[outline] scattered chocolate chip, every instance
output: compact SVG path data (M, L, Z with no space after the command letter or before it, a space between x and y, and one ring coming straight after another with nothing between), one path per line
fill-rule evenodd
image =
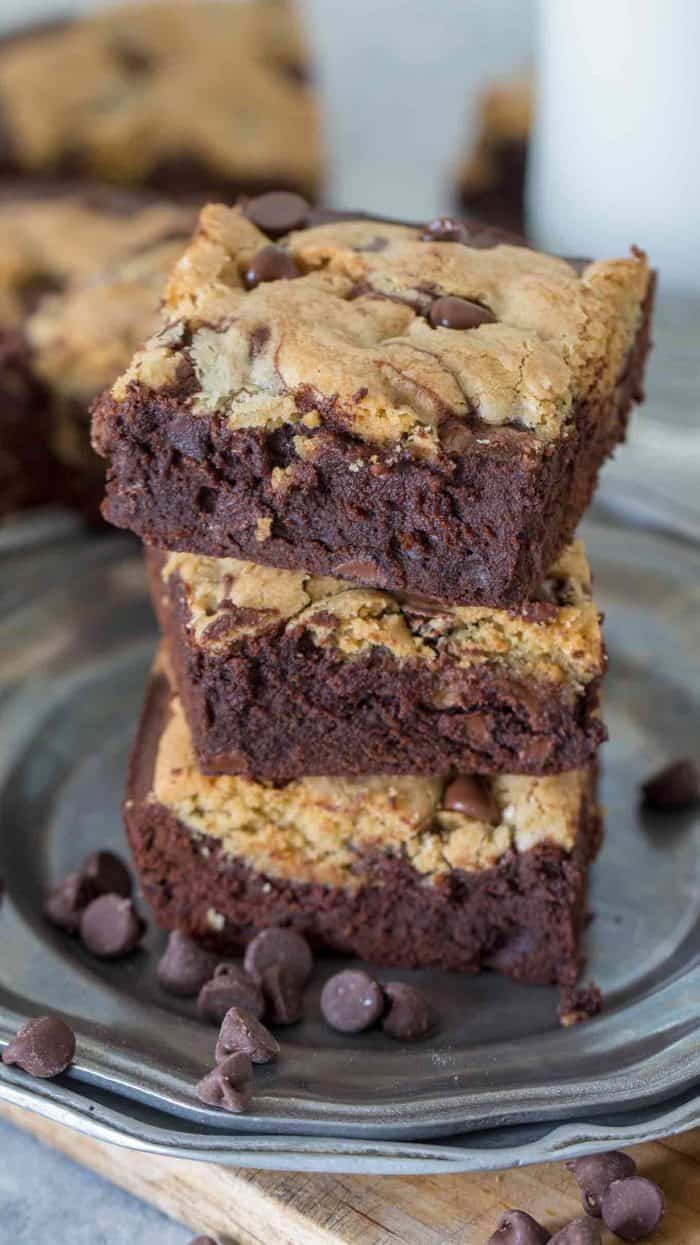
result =
M72 1029L60 1018L54 1015L44 1015L28 1021L8 1044L2 1054L3 1063L7 1065L17 1065L30 1075L43 1078L52 1078L63 1072L71 1063L75 1055L76 1041Z
M463 223L448 216L441 216L433 219L425 225L420 236L422 241L435 242L447 242L466 243L468 236L468 231Z
M127 867L118 855L106 850L100 850L89 855L82 864L80 871L82 877L94 887L95 895L115 894L128 899L131 895L133 887L131 875Z
M331 977L326 983L322 991L320 1002L322 1016L331 1027L342 1033L358 1033L370 1027L378 1021L384 1010L385 1000L380 985L362 970L344 970Z
M452 296L445 296L436 299L432 302L428 314L428 320L433 328L443 327L454 330L466 330L473 329L483 324L495 322L496 318L489 309L476 302Z
M249 200L244 207L244 215L263 232L273 238L277 238L287 233L304 227L310 208L309 203L301 196L293 192L281 191L271 191Z
M383 1021L383 1030L390 1036L399 1040L413 1041L425 1037L433 1026L433 1017L427 1001L421 992L412 986L401 982L390 982L383 988L389 1004L389 1009Z
M488 1240L487 1245L546 1245L550 1240L550 1233L526 1212L519 1210L509 1210L502 1215L496 1230Z
M79 932L82 915L88 905L97 895L92 883L77 872L71 872L51 892L43 909L45 917L54 925L68 933L75 934Z
M274 963L264 970L262 980L262 988L266 1006L266 1017L273 1025L292 1025L301 1019L303 1007L303 982L294 969L286 964Z
M270 244L259 251L252 259L244 275L244 281L247 288L251 290L263 283L293 279L301 275L299 270L293 258L288 252L277 246Z
M265 970L274 965L280 965L293 971L303 986L311 976L313 965L313 958L308 942L299 934L293 930L282 927L268 927L257 934L247 946L244 957L244 968L254 980L261 981Z
M490 782L479 775L461 775L448 784L443 795L443 807L446 811L457 812L481 822L494 825L500 821L500 813Z
M589 1218L579 1218L566 1225L550 1238L550 1245L601 1245L601 1233L598 1224Z
M697 766L688 758L673 762L649 778L642 786L643 800L645 806L658 811L676 811L691 807L700 801L700 772Z
M601 1202L602 1218L607 1228L624 1241L636 1242L644 1239L656 1230L664 1216L665 1202L660 1188L653 1182L643 1177L636 1175L624 1179L613 1181L602 1195Z
M178 930L170 932L166 949L158 964L156 972L159 983L167 992L177 996L186 997L196 995L205 983L213 976L217 963L217 957L203 948Z
M98 897L91 902L83 913L80 924L80 936L87 949L100 958L113 959L127 955L137 947L141 940L145 931L145 924L135 909L131 900L116 894L106 894Z
M231 1007L223 1019L214 1055L218 1064L234 1053L242 1053L248 1056L253 1064L270 1062L279 1054L280 1046L268 1029L252 1014L239 1007Z
M231 1055L209 1072L198 1084L196 1088L197 1097L204 1103L237 1113L245 1112L250 1106L252 1094L252 1065L247 1055L240 1053Z
M264 1011L264 1001L260 986L245 970L234 964L222 963L217 966L211 979L204 983L200 990L197 1003L198 1012L203 1018L218 1023L222 1022L227 1012L234 1007L240 1007L257 1018L261 1018Z
M599 1218L601 1214L600 1204L603 1193L613 1181L622 1179L635 1175L637 1171L636 1164L632 1158L620 1151L611 1151L606 1153L584 1156L566 1163L567 1170L571 1171L582 1193L582 1202L584 1210L589 1214Z

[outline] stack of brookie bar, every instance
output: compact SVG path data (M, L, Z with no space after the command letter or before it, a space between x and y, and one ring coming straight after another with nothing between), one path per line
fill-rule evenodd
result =
M606 735L597 704L606 657L584 547L574 536L603 460L623 437L630 406L639 397L649 338L652 279L643 254L597 263L566 262L443 217L423 227L311 210L298 195L279 193L202 211L196 236L170 275L161 327L94 409L94 447L110 462L104 515L144 539L163 637L134 752L124 813L145 896L162 924L227 953L267 925L294 926L316 946L394 966L437 966L471 973L488 966L522 981L559 983L568 1019L595 1005L594 992L575 994L588 868L600 841L595 752Z

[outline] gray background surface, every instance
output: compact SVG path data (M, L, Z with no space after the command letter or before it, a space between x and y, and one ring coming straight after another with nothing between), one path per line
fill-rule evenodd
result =
M527 62L530 45L531 0L305 0L309 28L320 61L321 85L327 119L326 144L331 157L330 201L415 218L427 217L449 205L449 167L469 141L476 88L486 79L518 68ZM0 1245L34 1245L40 1241L77 1245L185 1245L193 1234L8 1126L0 1124ZM0 0L0 25L89 7L63 0Z

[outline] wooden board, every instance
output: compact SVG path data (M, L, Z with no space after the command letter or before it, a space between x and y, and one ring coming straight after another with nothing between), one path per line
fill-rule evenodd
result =
M510 1206L527 1209L553 1231L581 1211L574 1182L561 1163L524 1168L504 1173L411 1177L357 1177L250 1171L142 1154L95 1141L28 1112L2 1104L1 1116L198 1232L208 1232L230 1245L369 1245L485 1245L502 1211ZM653 1245L700 1245L700 1133L700 1129L681 1137L631 1150L644 1174L657 1181L665 1192L668 1208L664 1226L653 1238ZM606 1245L615 1239L606 1234Z

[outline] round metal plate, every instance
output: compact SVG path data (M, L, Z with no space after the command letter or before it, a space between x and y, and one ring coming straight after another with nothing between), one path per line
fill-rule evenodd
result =
M471 979L435 972L416 974L442 1021L436 1039L404 1047L375 1032L344 1040L321 1023L317 997L334 961L321 962L308 997L305 1022L284 1033L282 1059L257 1072L254 1112L236 1118L205 1109L193 1099L192 1086L211 1062L215 1031L196 1020L192 1006L165 997L154 980L154 965L163 936L151 925L145 951L120 964L99 965L77 943L45 925L39 911L47 888L94 846L124 846L119 810L126 760L155 640L140 561L129 542L77 540L46 577L47 590L0 619L0 869L7 888L0 918L0 1040L5 1040L25 1016L54 1007L70 1017L79 1037L76 1068L54 1083L36 1083L15 1070L2 1069L0 1093L112 1141L217 1161L332 1170L415 1171L507 1166L668 1133L700 1121L700 950L700 818L639 816L638 781L667 758L700 751L700 553L689 546L611 525L589 524L585 532L612 659L604 706L612 738L602 761L609 836L593 872L592 905L595 915L587 940L589 970L606 997L603 1016L571 1030L558 1027L554 990L518 986L489 973Z

